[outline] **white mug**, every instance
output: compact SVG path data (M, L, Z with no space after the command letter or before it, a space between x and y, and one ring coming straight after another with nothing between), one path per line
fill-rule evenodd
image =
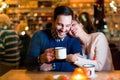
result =
M94 78L95 74L95 65L91 64L84 64L83 67L85 71L88 78Z
M64 47L55 47L55 58L58 59L66 59L67 55L66 48Z

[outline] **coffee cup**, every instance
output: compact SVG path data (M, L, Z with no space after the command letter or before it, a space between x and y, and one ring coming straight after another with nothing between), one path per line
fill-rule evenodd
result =
M88 78L94 78L95 74L95 65L91 64L84 64L83 67L85 71Z
M58 59L66 59L67 56L66 49L65 47L55 47L55 58Z

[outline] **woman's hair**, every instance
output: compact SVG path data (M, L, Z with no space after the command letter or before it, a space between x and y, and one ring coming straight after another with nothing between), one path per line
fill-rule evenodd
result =
M96 29L91 20L89 13L85 12L82 12L78 17L79 21L83 24L85 29L87 33L91 33L93 30L93 32L97 30Z
M73 19L73 13L72 9L66 6L59 6L55 8L54 13L54 20L56 20L57 16L62 15L71 15Z
M77 15L74 15L73 18L73 20L78 21L76 22L81 23L80 20L79 20Z
M86 25L87 24L92 24L90 17L90 16L87 12L83 12L79 15L78 19L82 22L82 24Z

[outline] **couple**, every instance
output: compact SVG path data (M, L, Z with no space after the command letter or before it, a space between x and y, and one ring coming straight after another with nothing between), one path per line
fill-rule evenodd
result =
M33 36L31 41L29 51L26 60L26 66L28 70L32 70L36 69L44 71L52 71L50 70L57 71L62 71L73 72L76 67L80 67L84 64L94 64L95 66L96 71L107 70L112 70L112 61L108 44L107 40L103 34L102 33L98 33L88 34L83 31L82 26L80 23L75 20L73 20L73 10L66 6L59 6L55 8L54 13L53 19L54 19L53 25L51 30L45 30L36 32ZM54 48L56 47L66 47L67 51L67 59L65 60L56 60L54 56ZM88 59L84 58L84 53L86 53L88 57ZM82 42L82 47L81 45ZM75 37L72 37L73 36ZM102 46L103 45L105 46Z

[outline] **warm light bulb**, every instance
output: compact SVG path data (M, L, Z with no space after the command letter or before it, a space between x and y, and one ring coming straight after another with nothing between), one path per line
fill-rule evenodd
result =
M23 31L22 30L21 35L25 35L25 31Z
M72 74L72 78L71 76L72 80L87 80L87 77L85 71L81 68L76 68Z

